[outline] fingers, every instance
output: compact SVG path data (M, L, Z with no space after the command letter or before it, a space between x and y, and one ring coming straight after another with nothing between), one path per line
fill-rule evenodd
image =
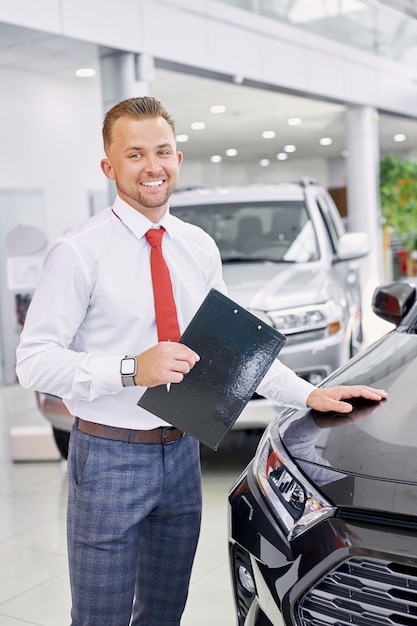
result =
M342 413L349 413L352 409L352 405L342 401L343 395L340 388L335 387L331 388L316 389L309 394L306 403L308 407L321 412L335 411Z
M345 401L351 398L363 398L374 401L380 401L387 398L387 394L385 390L376 389L362 385L354 385L352 386L340 386L325 388L319 388L314 390L308 397L306 403L308 407L322 412L333 411L341 413L347 413L351 412L353 408L351 404Z
M172 342L162 342L158 345L164 352L165 358L167 359L167 363L172 370L186 375L195 365L200 359L199 355L194 351L188 347L186 345Z
M352 386L343 386L335 387L334 389L336 393L340 393L339 399L347 399L355 397L361 397L367 399L378 401L387 398L387 392L384 390L372 388L364 385L354 385Z
M180 383L200 359L199 355L194 351L185 345L174 342L161 342L136 357L138 366L135 381L136 385L151 387L163 384L174 383Z

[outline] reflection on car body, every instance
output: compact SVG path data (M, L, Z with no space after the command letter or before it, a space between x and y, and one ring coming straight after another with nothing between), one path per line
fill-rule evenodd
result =
M413 625L417 624L417 384L417 302L415 286L403 282L376 289L373 307L375 312L399 326L327 378L325 386L362 383L388 390L388 399L375 403L359 399L351 401L355 408L351 414L321 414L311 411L284 411L265 431L254 457L230 491L230 557L238 626L274 626L279 625L316 626L357 624L361 626Z

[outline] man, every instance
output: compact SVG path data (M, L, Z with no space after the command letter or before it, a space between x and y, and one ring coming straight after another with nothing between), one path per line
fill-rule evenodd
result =
M219 252L213 240L205 232L172 216L168 208L169 197L176 187L182 155L176 148L174 123L160 103L151 97L127 99L112 108L104 118L103 135L106 157L100 162L105 175L116 182L117 197L113 206L59 239L48 252L44 270L28 312L17 353L17 372L22 386L59 395L76 418L71 436L69 459L68 546L72 600L72 626L178 626L187 597L190 574L200 528L201 494L198 442L136 405L146 387L180 383L200 357L186 345L158 337L147 231L164 227L162 249L171 277L180 333L184 330L211 287L225 292ZM349 412L352 406L342 400L360 395L376 401L386 396L383 391L361 386L317 390L276 360L259 387L259 392L282 405Z

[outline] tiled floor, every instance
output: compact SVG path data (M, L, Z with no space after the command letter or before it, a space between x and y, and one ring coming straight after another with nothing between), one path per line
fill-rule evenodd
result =
M66 555L65 518L67 488L66 467L61 461L38 462L13 462L10 441L11 426L45 423L35 407L34 394L16 386L0 388L0 626L68 626L70 605ZM242 433L231 433L216 454L204 448L202 452L203 486L204 500L202 532L192 576L189 600L181 626L234 626L235 622L227 558L227 513L226 498L229 487L251 457L257 441L257 436L246 436ZM367 342L371 341L390 327L372 315L365 327Z

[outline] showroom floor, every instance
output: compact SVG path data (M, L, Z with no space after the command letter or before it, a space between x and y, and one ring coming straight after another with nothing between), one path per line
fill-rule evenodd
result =
M45 423L36 408L33 393L13 385L0 388L0 626L69 626L70 601L66 555L65 522L67 483L65 463L58 461L12 461L11 428L30 425L41 426ZM185 626L234 626L235 622L227 558L227 493L231 485L252 455L257 441L257 436L236 432L228 435L218 452L214 453L205 448L202 452L203 496L203 515L202 532L193 571L189 599L181 624ZM372 315L372 320L366 326L367 340L371 341L388 328Z

